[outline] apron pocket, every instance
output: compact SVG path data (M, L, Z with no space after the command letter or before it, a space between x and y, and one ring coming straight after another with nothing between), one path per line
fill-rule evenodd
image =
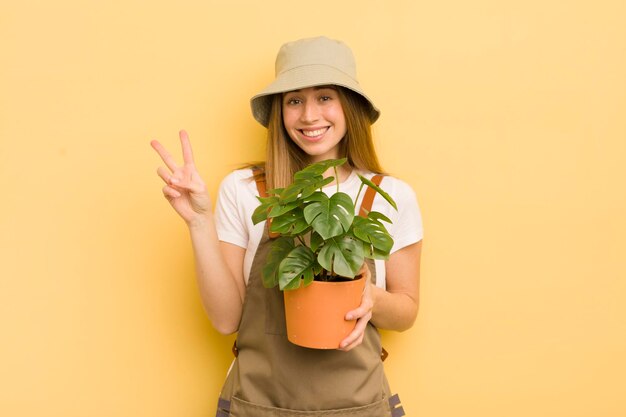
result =
M273 407L263 406L251 403L240 399L236 397L232 397L230 408L230 416L235 417L390 417L392 416L388 400L384 399L368 405L341 409L313 411L306 411L290 410Z

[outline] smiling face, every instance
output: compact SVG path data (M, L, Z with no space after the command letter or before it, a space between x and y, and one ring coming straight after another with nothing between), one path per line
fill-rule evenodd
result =
M339 157L339 144L345 135L347 130L343 109L336 89L330 85L320 87L311 87L284 93L282 100L282 110L284 127L290 138L311 158L310 163Z

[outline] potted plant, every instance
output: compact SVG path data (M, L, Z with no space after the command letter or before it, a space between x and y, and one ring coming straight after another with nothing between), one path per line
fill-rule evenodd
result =
M267 191L268 196L259 198L261 204L254 212L252 218L254 224L268 219L270 232L281 234L272 243L262 274L263 283L268 289L277 286L284 292L288 339L298 345L320 348L337 348L340 342L355 327L355 321L348 322L344 319L346 312L359 306L365 282L358 274L366 258L387 260L394 241L382 222L392 223L383 213L369 211L366 216L355 216L355 203L364 187L370 186L397 210L396 204L390 196L370 180L360 175L361 186L353 202L348 194L340 191L337 182L337 192L328 197L321 189L337 178L337 167L346 162L346 158L328 160L312 164L297 172L291 185ZM332 300L330 295L322 295L323 299L312 300L311 305L315 310L309 318L292 317L291 312L304 312L304 305L292 306L294 302L299 303L304 299L319 292L319 287L332 287L332 291L340 295ZM294 328L299 323L309 330L318 325L332 334L319 343ZM349 304L333 314L328 310L343 300ZM325 315L334 316L335 324L322 322ZM334 168L335 176L324 178L322 173ZM353 295L349 295L344 287L352 287Z

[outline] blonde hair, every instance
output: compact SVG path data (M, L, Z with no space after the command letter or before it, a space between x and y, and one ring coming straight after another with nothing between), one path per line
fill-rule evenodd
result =
M358 94L342 87L336 87L345 117L347 131L340 143L339 152L339 157L346 157L351 167L376 173L383 173L374 148L371 127L372 122L369 115L368 107L369 103ZM305 167L309 162L309 156L296 145L289 137L284 127L282 115L282 94L273 94L268 126L266 160L263 166L268 189L284 187L291 183L295 172Z

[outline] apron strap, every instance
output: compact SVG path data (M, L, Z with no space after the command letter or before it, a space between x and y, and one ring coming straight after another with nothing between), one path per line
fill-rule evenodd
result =
M253 173L259 195L261 197L267 197L266 186L265 174L263 170L257 167L253 167ZM268 218L266 223L267 225L268 236L271 238L276 238L281 234L277 233L270 232L271 222L272 219Z
M368 186L363 198L359 212L359 216L366 217L368 212L371 211L372 206L374 198L377 192L372 188ZM383 178L383 175L377 174L372 177L371 180L375 185L379 186Z
M371 210L376 191L372 188L368 186L363 198L359 211L359 216L366 217ZM384 175L376 174L370 179L375 185L380 186ZM384 348L382 348L380 357L383 362L386 360L389 354Z
M216 413L216 417L226 417L230 416L230 411L231 401L227 400L220 397L218 399L218 404Z
M388 399L389 405L391 409L391 413L392 417L398 417L405 416L405 412L403 408L400 404L400 399L397 393Z

